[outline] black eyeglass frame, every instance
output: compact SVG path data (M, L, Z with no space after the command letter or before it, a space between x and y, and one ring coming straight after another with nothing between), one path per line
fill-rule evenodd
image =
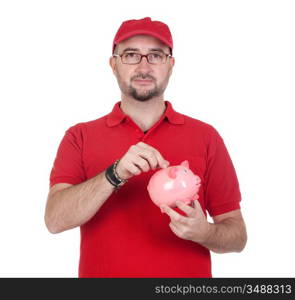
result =
M124 64L133 65L140 64L142 60L143 57L146 57L148 63L154 65L158 65L165 64L167 61L167 57L174 57L170 54L162 53L161 54L165 55L165 60L164 62L159 64L153 63L150 62L148 58L148 55L154 54L156 53L149 53L145 55L138 53L135 54L139 54L141 56L139 62L135 63L124 63L122 59L122 56L127 53L122 53L124 54L114 54L111 56L116 57L120 57L122 63Z

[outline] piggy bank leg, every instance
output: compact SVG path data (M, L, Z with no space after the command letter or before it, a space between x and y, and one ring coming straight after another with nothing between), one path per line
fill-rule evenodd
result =
M193 196L192 201L197 200L199 199L199 195L197 193Z
M192 201L192 199L190 198L185 198L187 199L183 199L182 202L188 205L190 205Z

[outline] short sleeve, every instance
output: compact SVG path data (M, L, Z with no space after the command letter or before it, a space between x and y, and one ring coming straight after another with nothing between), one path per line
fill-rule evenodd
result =
M224 142L222 138L215 128L211 127L213 129L207 150L207 167L205 175L205 202L206 208L211 217L213 216L225 213L240 208L241 195L238 180L235 169Z
M83 146L83 136L82 132L81 127L77 125L70 127L65 133L62 139L58 148L57 152L50 175L50 187L57 183L67 183L75 185L82 182L86 180L83 164L82 154Z

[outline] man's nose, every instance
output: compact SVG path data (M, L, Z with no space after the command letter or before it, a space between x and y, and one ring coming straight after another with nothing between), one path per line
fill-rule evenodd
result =
M151 67L147 60L147 57L142 57L141 61L138 65L137 63L137 70L151 70Z

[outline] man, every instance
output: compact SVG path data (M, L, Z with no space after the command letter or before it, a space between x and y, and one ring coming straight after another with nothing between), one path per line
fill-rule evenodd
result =
M45 222L50 232L57 233L80 226L81 234L79 277L211 277L211 267L210 250L219 253L242 251L246 243L246 231L239 204L241 198L238 180L232 162L221 137L213 126L175 111L170 102L164 100L164 93L174 66L173 43L170 31L166 24L146 18L138 20L123 21L114 39L110 65L119 85L122 95L121 100L114 105L112 112L95 120L76 124L67 130L60 144L50 176L50 189L46 205ZM159 209L151 200L147 191L147 184L152 174L161 168L179 164L188 159L190 169L201 178L202 184L198 194L200 198L189 205L179 202L174 209L165 205ZM206 216L207 212L212 216L214 223L208 223Z

